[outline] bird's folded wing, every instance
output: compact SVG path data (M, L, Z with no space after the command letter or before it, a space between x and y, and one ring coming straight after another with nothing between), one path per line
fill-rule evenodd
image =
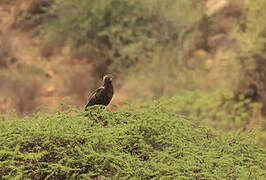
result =
M100 87L98 88L92 92L88 95L88 99L91 100L93 98L94 98L99 95L101 90L105 88L104 87Z
M87 108L89 106L94 105L97 99L101 92L104 88L105 87L100 87L98 88L89 95L88 102L86 106L84 107Z

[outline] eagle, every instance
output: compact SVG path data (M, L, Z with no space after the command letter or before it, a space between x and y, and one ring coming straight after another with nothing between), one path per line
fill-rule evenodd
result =
M102 86L98 88L93 92L91 94L89 97L87 105L86 104L85 109L86 111L89 106L99 105L102 105L107 106L110 102L112 98L114 91L112 83L113 77L112 79L112 75L108 74L103 76L103 86Z

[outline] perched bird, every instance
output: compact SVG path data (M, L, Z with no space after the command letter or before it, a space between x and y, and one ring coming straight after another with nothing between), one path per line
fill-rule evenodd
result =
M89 97L89 99L87 105L85 106L85 110L87 110L88 106L98 105L102 105L107 106L110 102L112 98L114 92L112 82L113 77L109 74L108 74L103 77L103 86L100 87L95 90Z

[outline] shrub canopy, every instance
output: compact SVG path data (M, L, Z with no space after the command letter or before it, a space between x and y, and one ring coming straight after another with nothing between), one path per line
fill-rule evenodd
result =
M165 178L174 179L178 178L217 179L265 179L265 167L263 163L266 153L254 143L252 134L245 135L240 132L226 134L222 136L216 131L210 128L200 127L188 120L164 108L158 102L145 109L133 110L125 110L114 112L103 110L99 107L92 107L87 114L74 108L67 108L63 111L59 111L52 114L38 113L33 116L19 119L15 116L10 115L9 120L0 122L0 178L32 179L85 178L107 177L128 179L130 178L145 179L156 178L154 179Z

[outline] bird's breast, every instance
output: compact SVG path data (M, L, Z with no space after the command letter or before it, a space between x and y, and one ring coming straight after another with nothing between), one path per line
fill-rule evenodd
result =
M105 88L105 95L111 98L112 98L113 94L113 88L112 84L108 84Z

